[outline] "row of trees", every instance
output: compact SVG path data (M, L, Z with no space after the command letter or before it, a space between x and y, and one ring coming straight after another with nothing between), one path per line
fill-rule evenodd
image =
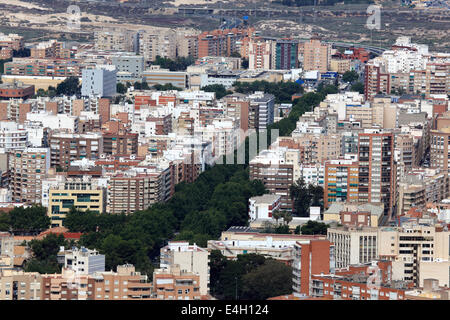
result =
M304 92L303 87L299 84L295 82L290 81L286 82L281 82L275 83L266 81L262 81L246 82L239 82L239 81L234 84L235 91L241 93L252 93L256 91L264 91L265 93L272 94L275 96L276 103L291 103L292 101L291 97L295 94L300 94Z

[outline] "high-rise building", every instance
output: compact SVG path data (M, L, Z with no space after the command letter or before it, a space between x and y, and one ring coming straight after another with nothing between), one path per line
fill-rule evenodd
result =
M359 172L359 183L358 187L359 191L358 200L361 202L381 203L384 205L385 215L390 215L395 204L395 198L396 192L395 187L396 183L393 150L394 152L394 138L392 133L382 133L378 131L367 130L366 132L359 134L358 150Z
M41 195L42 181L45 177L50 167L50 148L27 148L22 151L17 151L11 155L9 160L10 176L10 182L9 187L12 193L12 198L14 202L21 202L31 204L41 204Z
M364 96L366 100L371 100L378 94L390 94L391 90L390 80L391 78L389 74L385 70L384 66L382 65L371 63L366 64L364 75L365 75L364 86Z
M249 129L253 129L262 130L266 129L268 126L274 122L274 109L275 97L271 94L267 94L263 92L256 92L249 96L250 104L248 113L249 125L248 124Z
M137 32L132 30L119 29L115 30L106 30L98 31L94 33L95 45L95 49L100 50L134 52L138 52L138 41Z
M273 42L269 40L264 41L262 40L256 40L249 43L249 70L267 70L272 69L272 52Z
M177 47L177 33L173 30L168 29L166 30L144 31L139 31L138 35L139 41L139 54L144 57L145 61L155 61L157 56L164 58L175 59L177 55L176 49Z
M256 179L261 180L265 187L270 193L280 195L281 199L280 210L292 211L293 207L293 203L290 197L290 187L294 182L294 171L295 163L286 163L286 157L287 149L280 148L277 150L263 150L260 154L250 161L250 179L252 180Z
M81 95L89 97L89 96L110 97L114 96L116 93L116 79L117 71L115 66L109 65L100 65L95 68L84 68L82 71L82 82Z
M359 166L357 161L342 159L337 160L330 160L325 162L324 191L324 207L328 208L331 203L336 202L358 202L359 170Z
M321 73L327 72L330 64L331 56L331 46L327 44L321 42L320 39L313 37L308 41L300 45L300 52L303 56L303 69L306 71L310 71L317 70Z
M298 68L299 64L298 56L299 52L298 46L298 42L294 41L291 39L281 39L276 42L276 62L274 68L278 70L287 70L294 69Z
M444 128L440 130L431 130L430 147L430 168L437 168L441 170L444 174L449 172L449 155L450 147L449 149L450 135L450 128Z
M311 276L322 273L326 274L330 273L334 273L335 267L334 247L333 243L327 240L312 240L308 243L296 242L294 246L294 260L292 265L293 271L293 291L295 292L304 294L309 296L311 290L310 286L311 280Z

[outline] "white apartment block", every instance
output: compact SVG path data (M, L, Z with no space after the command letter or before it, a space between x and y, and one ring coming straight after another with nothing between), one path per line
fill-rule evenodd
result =
M69 269L74 271L76 275L91 275L96 272L105 272L105 255L99 254L98 250L92 250L82 247L79 249L75 247L72 250L64 251L64 268Z

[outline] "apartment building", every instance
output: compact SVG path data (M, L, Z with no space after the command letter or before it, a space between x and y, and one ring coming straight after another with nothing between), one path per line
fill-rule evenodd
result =
M165 174L160 172L156 172L152 173L137 173L131 174L123 173L119 173L111 177L109 184L108 197L108 212L113 214L120 213L129 213L147 209L150 205L167 200L166 199L167 187L164 182Z
M296 242L293 247L294 253L294 260L292 265L293 271L293 291L299 293L310 295L311 290L310 286L311 280L311 276L317 274L323 274L334 273L335 267L334 246L329 240L312 240L308 243L304 243Z
M279 209L280 205L280 201L281 197L279 195L271 194L264 194L266 195L251 197L249 200L249 215L251 220L264 219L272 219L272 214L274 211Z
M79 77L84 64L80 61L76 59L44 59L22 58L13 58L13 61L4 63L4 74L14 76L30 76L37 77L35 76L50 77L68 77L72 76Z
M66 47L65 43L52 39L52 40L41 42L36 45L30 49L30 58L39 59L55 58L58 59L68 59L73 58L73 54L71 54L71 49Z
M230 56L234 52L239 52L241 51L239 46L240 42L246 39L251 38L256 34L254 28L250 28L244 29L232 28L234 29L227 29L223 30L219 29L210 31L206 31L202 33L198 36L198 57L201 58L207 56Z
M134 265L122 265L117 267L117 272L110 271L108 272L96 272L91 275L76 275L71 269L63 269L62 274L48 274L42 275L43 282L42 285L42 300L134 300L151 299L152 286L146 275L142 275L135 271Z
M82 82L81 95L89 97L91 96L106 97L112 97L116 95L117 71L115 65L98 65L94 68L84 68L82 71Z
M394 146L394 138L392 133L382 133L376 131L368 131L359 134L358 150L359 172L358 198L359 202L383 203L385 212L385 215L390 215L395 202L395 187L396 183L393 152Z
M275 47L275 63L273 68L279 70L287 70L294 69L298 68L299 64L298 55L299 53L298 42L288 38L284 38L277 41Z
M425 190L425 203L438 203L449 196L449 178L447 174L438 169L424 168L416 168L406 173L403 178L398 181L402 183L419 186L423 186Z
M64 268L69 269L74 271L76 275L91 275L97 272L105 272L105 255L99 254L98 250L91 250L84 247L78 248L75 247L70 250L66 250L63 252L64 256Z
M9 34L7 35L3 33L0 33L0 47L3 48L8 48L13 50L17 50L17 51L24 48L24 38L21 36L17 34Z
M117 51L134 52L138 52L138 41L137 32L132 30L118 29L112 30L106 30L96 31L94 34L94 42L96 50Z
M272 69L272 55L274 43L268 40L265 41L261 40L257 40L249 42L249 70L267 70Z
M389 74L385 70L384 65L369 62L365 67L365 71L364 73L365 77L364 82L364 96L366 100L372 100L378 93L385 94L391 94L391 86L390 82L391 78Z
M45 177L50 167L50 148L27 148L22 151L17 151L12 155L9 158L10 179L9 188L12 194L12 198L14 202L21 202L29 204L41 204L41 195L42 181Z
M263 150L260 154L250 161L250 180L254 180L256 179L261 180L265 187L270 193L280 195L281 199L280 210L292 211L293 207L289 189L294 182L294 163L288 164L286 162L286 149L281 148L277 150Z
M314 274L311 278L311 287L310 296L312 297L333 300L406 300L406 291L408 287L406 283L401 281L397 282L392 280L392 275L390 262L384 261L374 261L370 264L351 266L347 269L337 270L335 274ZM378 270L376 275L373 270Z
M167 29L163 30L159 30L151 31L139 31L138 35L139 53L147 61L155 61L157 56L164 58L175 59L177 56L176 48L177 50L177 34L175 30Z
M331 46L327 44L321 42L319 38L313 37L308 41L300 44L299 49L300 53L303 57L303 69L306 71L312 71L317 70L321 73L327 72L329 68L331 57Z
M426 188L424 185L420 185L407 183L403 183L399 182L398 187L397 213L399 216L406 214L410 209L414 208L417 210L421 210L425 209L426 203Z
M397 279L411 282L417 286L419 285L420 263L444 260L449 260L449 254L450 232L439 230L432 226L421 225L417 223L408 223L396 228L392 227L385 227L380 229L378 233L378 252L380 257L392 261L394 273Z
M2 148L7 152L11 152L20 151L24 150L27 146L28 140L28 131L24 129L20 129L17 123L12 121L0 121L0 148Z
M111 155L136 155L138 152L138 133L135 133L120 131L116 132L105 132L103 135L103 153Z
M136 271L134 266L130 264L118 265L115 272L111 271L107 272L100 272L92 274L92 293L93 291L92 300L150 300L152 296L152 284L148 280L148 276Z
M75 160L79 160L85 158L93 160L98 159L103 152L103 139L100 133L79 134L58 132L51 132L48 139L51 152L51 167L60 167L66 169L69 167L71 162Z
M250 102L248 113L248 121L249 119L248 128L250 129L263 130L267 128L271 124L274 122L274 109L275 97L271 94L267 94L263 92L256 92L249 96Z
M209 294L210 275L209 260L209 251L196 245L197 244L191 245L187 242L182 242L170 241L168 245L160 249L160 268L163 269L170 270L171 266L178 265L181 272L186 272L198 275L197 285L199 290L199 295L205 295Z
M39 273L35 272L30 273L22 271L12 270L0 270L0 300L41 300L42 294L43 283L41 275Z
M337 160L331 160L325 161L324 190L324 207L328 208L332 202L358 202L359 170L359 164L357 161L342 159Z
M202 295L200 292L200 277L198 274L181 269L179 265L171 265L165 269L156 269L153 274L153 292L157 300L200 300Z
M328 160L332 160L340 157L342 148L342 139L341 135L337 134L327 134L305 133L293 133L292 136L294 142L299 144L300 148L303 149L303 157L302 159L304 164L314 164L318 163L323 164Z
M430 167L440 169L444 173L449 173L449 150L450 132L450 128L443 128L440 130L431 130L430 145Z
M377 244L378 238L377 233L379 228L373 227L364 227L342 226L344 227L328 228L327 231L327 239L333 243L335 248L335 252L336 268L344 268L353 264L361 264L368 263L378 258L378 248Z

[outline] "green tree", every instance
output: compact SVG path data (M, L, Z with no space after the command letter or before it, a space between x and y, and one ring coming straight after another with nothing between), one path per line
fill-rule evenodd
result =
M120 83L117 83L116 87L117 87L116 89L117 93L121 94L125 94L127 91L127 87L123 84L119 82Z
M188 66L194 64L195 60L192 56L186 57L179 57L174 60L168 58L164 58L160 56L157 56L155 60L152 64L161 66L161 68L168 69L171 71L185 71Z
M283 214L283 219L285 224L286 222L286 225L290 225L289 224L293 219L292 213L290 212L284 211Z
M153 88L159 91L169 91L173 90L182 91L183 89L172 85L171 83L169 83L162 85L158 84L154 85Z
M47 215L47 211L46 208L39 205L35 205L27 208L19 207L14 208L13 210L9 212L10 222L12 228L14 232L37 233L47 229L50 225L50 219Z
M290 294L292 291L292 268L281 262L275 260L269 259L259 266L253 271L247 274L242 277L242 299L257 300L265 300L271 297L277 296L285 294Z
M0 212L0 231L9 231L11 227L10 217L8 213L6 213L2 212L1 214Z
M249 60L245 58L243 58L241 62L241 68L244 69L248 69L249 67Z
M361 82L357 82L353 84L350 89L353 92L359 92L360 94L364 94L364 84Z
M232 91L228 91L223 84L214 84L212 85L208 85L201 88L201 90L205 91L206 92L214 92L216 93L216 97L217 99L221 99L225 96L232 93Z
M277 209L278 210L274 210L272 213L272 217L276 220L276 224L278 225L278 220L282 217L282 213Z
M297 182L290 186L290 196L294 203L294 209L297 214L304 217L309 216L309 210L312 201L312 197L310 193L306 184L301 177Z
M81 92L81 85L80 85L78 77L77 77L72 76L67 78L63 81L57 85L56 92L57 95L66 95L70 96L78 94L82 93Z
M352 83L357 80L358 80L359 77L357 72L353 70L351 71L347 71L343 74L342 79L345 82Z
M305 224L300 227L301 234L308 235L326 235L327 233L327 228L330 226L326 224L321 222L313 221L310 220Z
M58 235L51 233L41 240L32 240L26 245L31 249L32 253L32 258L26 261L23 269L27 272L52 273L57 273L61 272L61 266L57 262L57 255L60 250L61 245L62 246L66 247L70 244L65 240L63 235Z

